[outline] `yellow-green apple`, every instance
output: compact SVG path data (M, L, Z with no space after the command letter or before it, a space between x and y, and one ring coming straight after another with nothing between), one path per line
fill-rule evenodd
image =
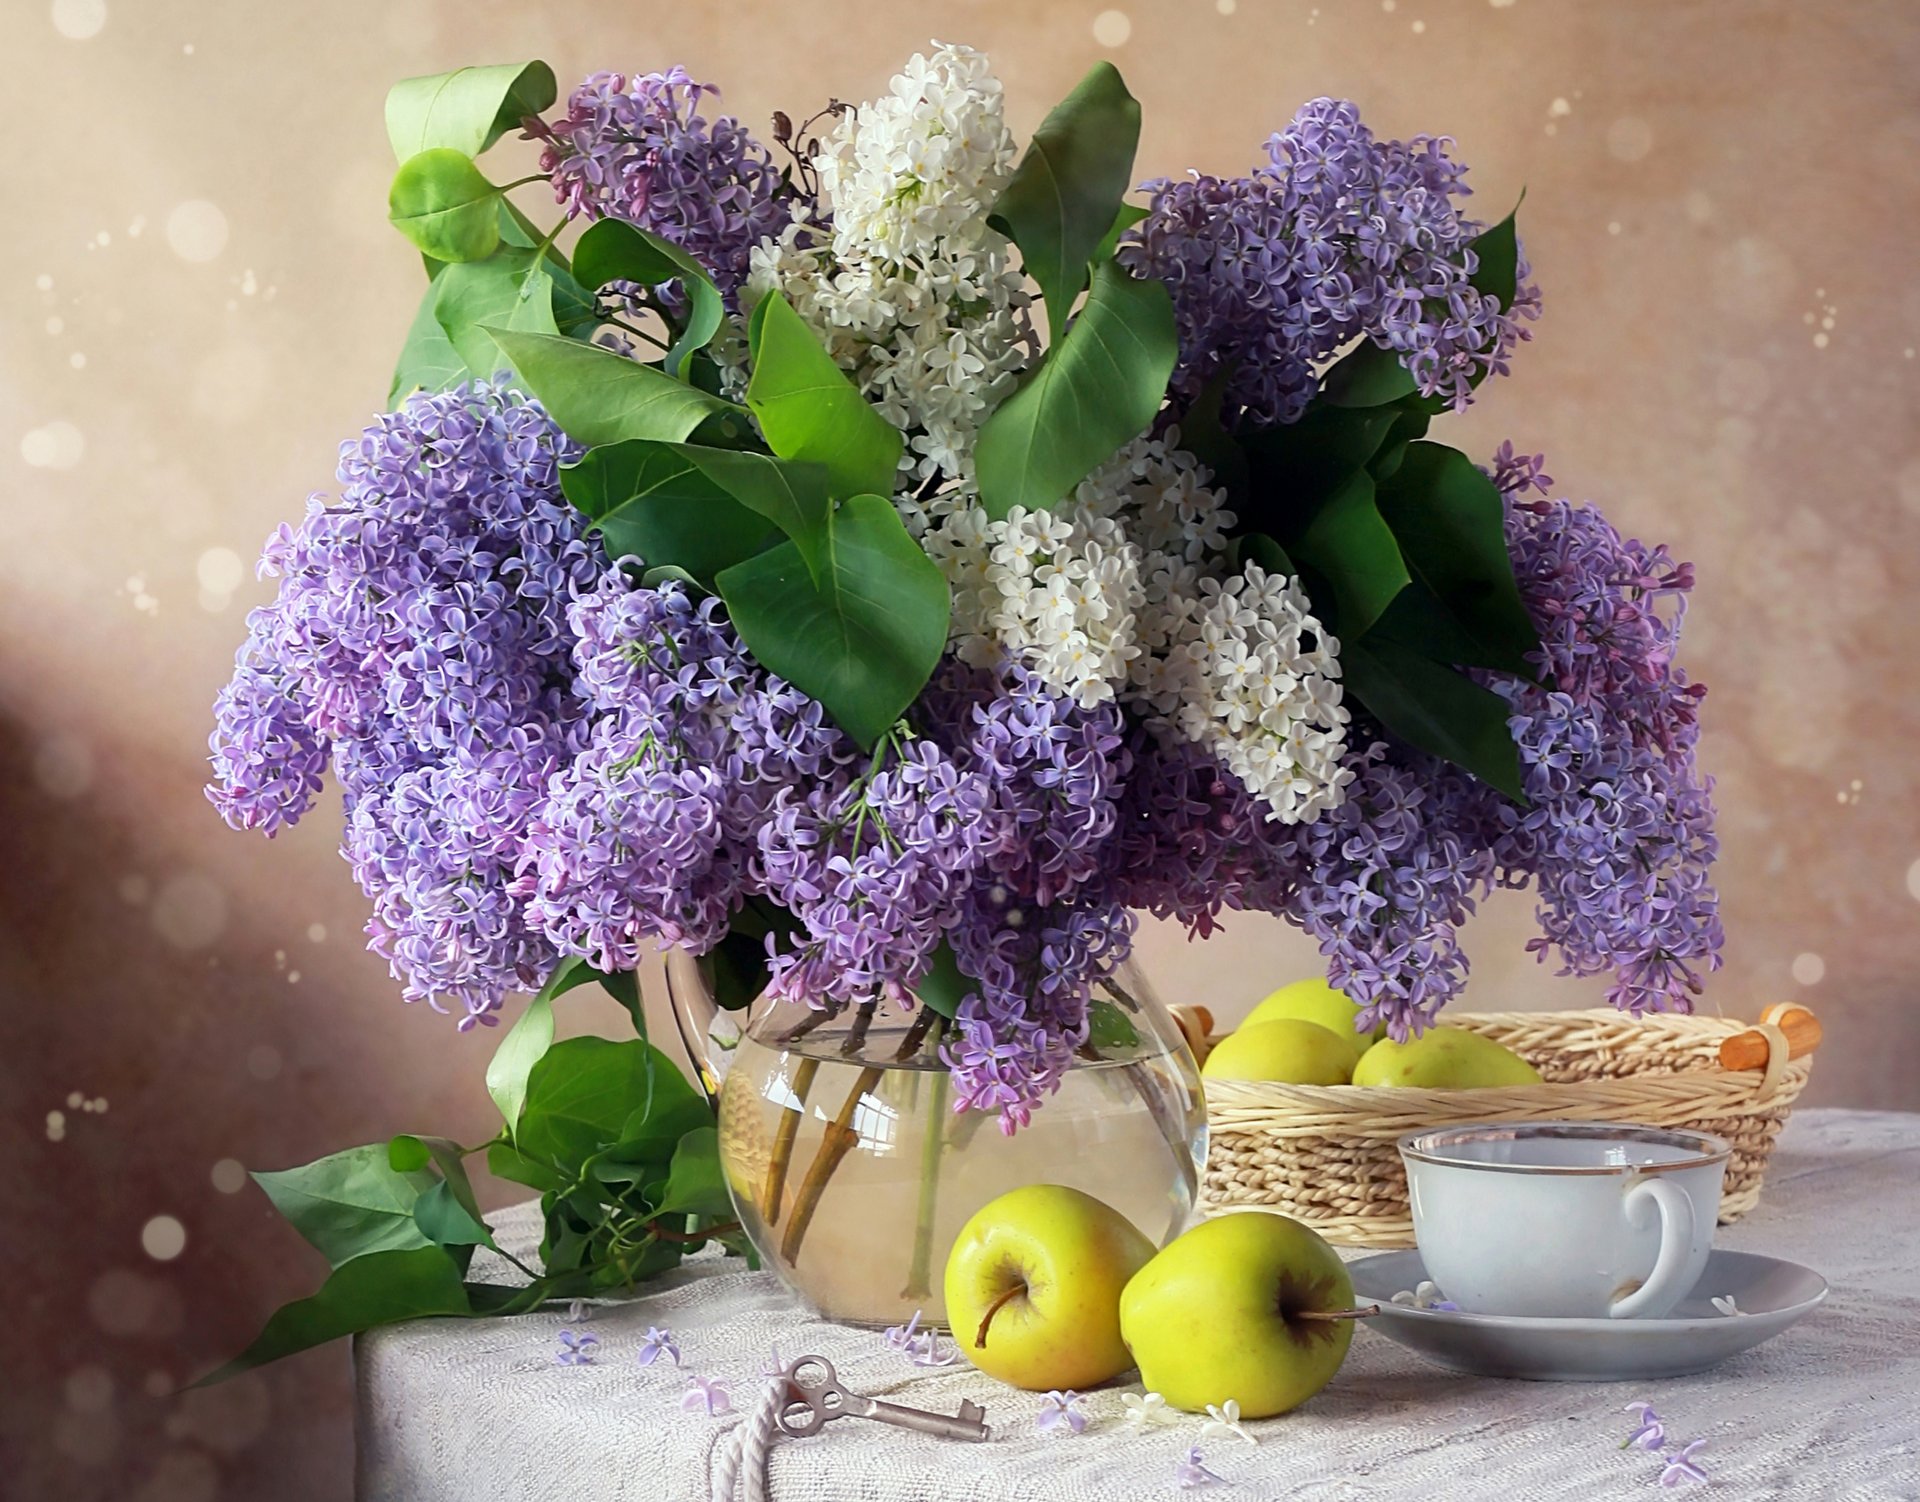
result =
M1264 1417L1289 1411L1324 1388L1342 1364L1352 1339L1352 1288L1345 1268L1328 1243L1302 1223L1272 1212L1252 1211L1226 1214L1193 1227L1157 1253L1124 1289L1120 1311L1122 1329L1146 1389L1160 1393L1171 1406L1193 1412L1234 1399L1245 1417Z
M1224 1039L1208 1054L1202 1073L1206 1078L1321 1085L1348 1084L1360 1055L1350 1035L1343 1037L1318 1024L1297 1019L1285 1019L1241 1027Z
M1118 1307L1121 1291L1153 1254L1153 1245L1125 1218L1099 1199L1067 1186L1041 1184L1016 1189L986 1204L961 1230L948 1259L944 1281L945 1306L955 1343L978 1369L1015 1386L1035 1390L1091 1387L1119 1375L1133 1364L1121 1337Z
M1384 1023L1364 1032L1355 1027L1360 1007L1321 976L1314 976L1285 985L1271 993L1253 1009L1243 1021L1242 1026L1287 1018L1295 1018L1316 1023L1342 1035L1354 1038L1357 1051L1363 1051L1367 1042L1385 1036Z
M1437 1026L1401 1044L1387 1038L1370 1046L1353 1071L1352 1084L1367 1086L1406 1086L1445 1089L1511 1086L1542 1083L1538 1070L1508 1048L1471 1030L1450 1026Z

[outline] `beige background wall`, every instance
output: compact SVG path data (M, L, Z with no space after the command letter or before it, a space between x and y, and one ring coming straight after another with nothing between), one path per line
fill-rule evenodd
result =
M418 291L418 264L383 222L388 157L379 112L390 79L465 63L546 56L563 77L684 62L747 121L870 93L931 33L994 52L1022 133L1105 51L1147 106L1142 171L1244 170L1301 99L1347 93L1383 133L1452 132L1493 219L1527 188L1523 224L1548 311L1512 377L1444 436L1482 454L1506 437L1547 452L1563 492L1599 499L1624 529L1669 539L1701 572L1687 661L1711 687L1704 754L1720 780L1728 959L1707 1004L1745 1016L1784 996L1816 1004L1831 1030L1810 1100L1920 1108L1920 827L1916 827L1914 617L1920 602L1920 287L1912 275L1920 193L1920 8L1904 4L1497 0L1118 0L976 0L931 3L517 4L349 0L302 6L192 0L0 0L0 57L9 80L0 244L0 731L0 1259L6 1269L0 1445L21 1497L341 1497L350 1462L344 1353L308 1357L183 1405L150 1398L239 1344L270 1304L310 1287L317 1269L238 1175L405 1129L479 1137L491 1128L480 1076L488 1043L406 1008L356 937L364 912L322 816L272 845L226 832L199 795L208 706L261 589L250 568L262 535L331 478L333 450L376 406ZM1143 947L1161 990L1233 1013L1316 960L1298 936L1249 920L1204 947L1154 932ZM1496 901L1471 937L1479 1006L1568 1006L1592 998L1525 956L1525 899ZM184 1229L184 1251L160 1261L142 1243L156 1215ZM586 1000L574 1025L612 1027L611 1008Z

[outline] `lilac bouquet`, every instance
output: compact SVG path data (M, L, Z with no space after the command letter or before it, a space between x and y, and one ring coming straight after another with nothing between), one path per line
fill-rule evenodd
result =
M836 103L759 141L684 72L591 76L561 104L546 65L469 69L395 88L393 222L426 257L430 279L382 416L342 449L339 489L269 541L261 568L279 579L216 706L211 797L231 824L272 834L307 813L329 767L346 799L345 855L373 907L368 933L407 997L489 1026L514 994L540 993L488 1072L507 1124L494 1164L549 1194L549 1294L556 1250L639 1239L648 1256L725 1229L725 1198L689 1115L686 1205L597 1201L526 1141L563 1069L627 1067L550 1047L552 997L597 976L629 1000L640 956L672 945L702 957L721 1001L741 1006L765 991L821 1009L927 1008L961 1108L1025 1123L1086 1041L1091 992L1126 956L1141 911L1208 933L1227 909L1283 914L1318 940L1330 979L1397 1038L1421 1031L1466 981L1458 928L1494 883L1536 891L1542 953L1573 974L1607 974L1624 1010L1685 1009L1719 956L1710 783L1694 764L1700 689L1674 660L1691 569L1553 493L1540 461L1506 446L1480 464L1426 434L1507 366L1541 304L1513 219L1477 221L1447 139L1378 140L1347 101L1305 104L1245 177L1136 180L1139 107L1110 65L1097 65L1020 150L985 56L938 45L867 105ZM538 176L496 187L474 159L513 129L540 144ZM548 187L563 215L544 229L506 196L530 182ZM417 1191L467 1197L437 1157Z

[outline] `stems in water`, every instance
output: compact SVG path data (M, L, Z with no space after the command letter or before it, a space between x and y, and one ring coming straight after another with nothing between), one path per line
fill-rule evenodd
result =
M833 1121L828 1127L796 1198L792 1214L781 1241L781 1257L790 1266L796 1263L800 1246L826 1185L839 1164L855 1144L858 1135L851 1124L859 1102L878 1085L885 1071L881 1067L870 1065L863 1068Z
M761 1213L764 1223L770 1228L778 1221L782 1207L786 1179L799 1128L804 1117L807 1099L819 1067L819 1060L806 1056L796 1065L791 1084L794 1104L780 1116L761 1194Z
M925 1134L922 1150L913 1250L903 1298L923 1298L930 1297L934 1223L937 1204L938 1179L948 1125L949 1074L937 1058L938 1044L944 1028L944 1019L923 1005L895 1058L905 1061L931 1029L930 1051L935 1055L936 1066L932 1073L931 1096L924 1114Z

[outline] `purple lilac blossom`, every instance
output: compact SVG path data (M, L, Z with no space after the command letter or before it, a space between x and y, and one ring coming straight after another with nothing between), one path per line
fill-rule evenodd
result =
M556 1363L569 1366L582 1366L594 1363L596 1349L599 1344L598 1336L588 1332L576 1333L568 1328L558 1331L557 1339L560 1347L555 1356Z
M1625 539L1590 505L1511 499L1507 535L1523 599L1540 631L1543 688L1505 679L1491 686L1509 701L1530 807L1494 802L1490 842L1503 885L1535 882L1542 935L1528 943L1534 953L1558 952L1565 975L1613 974L1609 1000L1625 1011L1690 1011L1704 974L1719 967L1723 932L1709 869L1717 854L1710 781L1697 768L1698 712L1705 686L1691 682L1674 661L1693 570L1661 548Z
M479 382L444 393L417 395L341 448L339 498L313 497L299 526L282 526L266 545L261 570L281 580L275 603L253 614L232 682L217 700L209 796L233 827L274 832L296 821L314 802L322 756L330 756L348 814L343 850L375 908L367 932L410 999L458 1003L465 1027L489 1018L507 992L539 986L556 958L506 891L519 842L545 779L585 742L587 706L571 692L566 605L573 591L596 578L605 561L558 489L558 466L576 451L539 408L521 393Z
M1663 1454L1664 1466L1659 1478L1659 1485L1669 1488L1692 1482L1707 1482L1709 1478L1705 1470L1694 1462L1693 1457L1708 1442L1704 1438L1691 1441L1679 1451Z
M1066 1432L1072 1435L1080 1435L1086 1429L1089 1419L1083 1407L1084 1395L1071 1390L1053 1390L1044 1395L1035 1419L1035 1427L1039 1432L1050 1433Z
M1221 371L1228 371L1224 409L1229 420L1257 428L1293 421L1318 388L1320 368L1345 344L1361 336L1399 356L1421 392L1463 407L1481 376L1504 372L1513 347L1529 335L1518 320L1537 316L1539 296L1522 252L1513 307L1504 308L1469 282L1479 263L1470 243L1485 227L1463 215L1453 201L1470 193L1443 137L1378 142L1350 102L1321 98L1306 104L1267 145L1268 162L1246 177L1222 179L1200 174L1143 185L1153 195L1148 216L1128 236L1118 255L1128 270L1166 282L1175 304L1182 354L1170 387L1177 404L1190 403Z
M643 1337L636 1358L639 1365L650 1366L665 1361L678 1368L682 1363L680 1347L669 1329L650 1326Z
M1191 1445L1183 1458L1175 1463L1174 1478L1181 1489L1193 1489L1224 1484L1224 1478L1203 1464L1200 1447Z
M555 122L529 121L529 132L546 144L540 162L570 216L622 218L679 246L705 266L731 307L747 274L750 250L766 238L778 236L792 218L792 197L766 149L730 115L708 121L698 112L702 96L719 94L678 68L635 77L609 72L594 73L571 93L565 115Z

